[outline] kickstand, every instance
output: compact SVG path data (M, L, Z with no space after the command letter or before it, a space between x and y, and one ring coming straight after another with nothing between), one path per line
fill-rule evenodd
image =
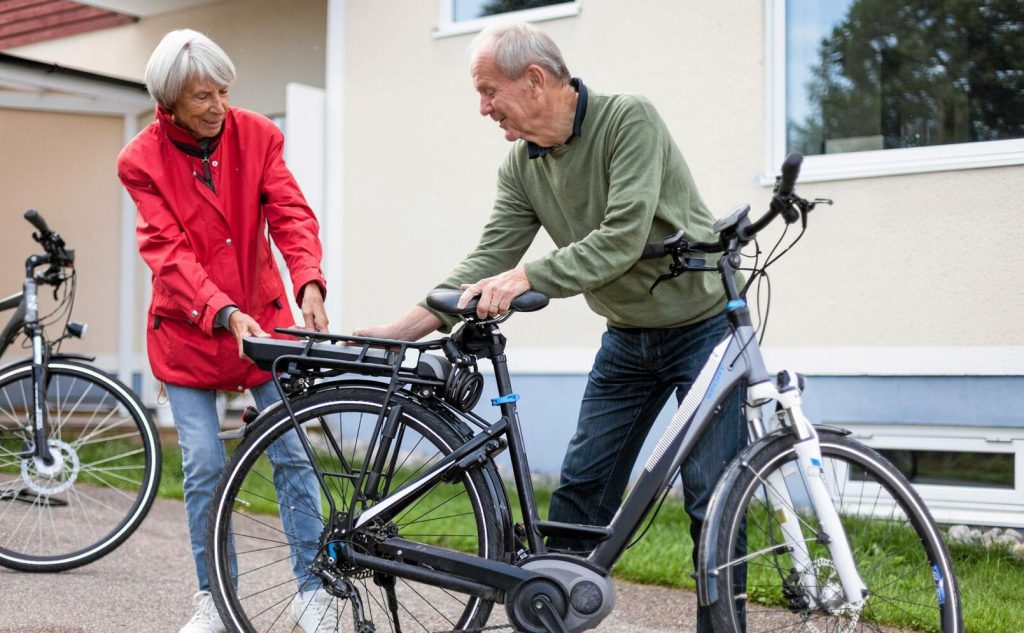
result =
M398 611L398 603L395 591L396 580L394 576L378 573L374 573L374 582L385 589L386 593L388 607L391 613L394 630L394 633L401 633Z

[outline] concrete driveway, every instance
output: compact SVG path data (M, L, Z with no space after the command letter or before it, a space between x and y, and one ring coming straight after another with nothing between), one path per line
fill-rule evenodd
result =
M97 562L73 571L57 574L26 574L0 568L0 633L175 633L191 614L191 600L195 586L183 506L180 502L158 499L144 523L134 535L116 551ZM695 597L691 592L618 583L617 610L597 629L598 633L686 633L694 631ZM501 611L497 609L491 623L497 623Z

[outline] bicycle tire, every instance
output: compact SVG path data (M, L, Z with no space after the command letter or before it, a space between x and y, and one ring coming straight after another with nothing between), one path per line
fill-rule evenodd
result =
M828 609L792 584L793 561L783 547L778 523L765 501L770 486L768 475L781 469L800 521L819 586L840 592L827 550L820 540L823 532L802 499L808 499L795 459L794 445L798 439L791 433L774 434L751 447L733 463L722 479L725 497L717 509L721 522L715 546L718 564L718 600L710 606L716 632L740 631L745 616L747 632L786 630L838 632L904 630L963 633L960 595L950 556L937 526L917 493L902 475L878 453L837 431L819 429L824 478L844 526L858 570L870 592L862 609L856 615L842 604ZM742 588L734 587L739 552L745 552L747 580Z
M290 556L283 555L288 542L275 489L261 470L269 446L294 426L282 405L254 424L231 457L214 494L207 536L207 566L211 574L211 592L228 629L250 632L291 631L290 604L299 588ZM387 525L401 537L459 549L495 560L507 560L502 507L491 487L501 484L492 461L448 484L442 483ZM367 456L365 441L376 424L385 396L383 389L347 386L317 391L291 402L296 415L317 451L317 467L325 476L339 510L350 506L353 488L342 475L356 473ZM389 490L394 490L424 468L462 444L470 434L464 424L441 416L411 401L403 401L403 411L392 454L400 456L387 471L394 473ZM493 603L397 577L395 587L401 631L432 631L483 627ZM339 565L333 569L354 584L364 605L364 615L381 631L396 630L383 582L391 581L359 567ZM350 601L331 597L340 619L331 621L331 630L348 631L354 628ZM441 535L442 527L456 514L470 520ZM256 514L259 502L271 506L264 509L278 514ZM318 533L319 542L311 545L324 554L324 537ZM331 446L326 431L338 442ZM317 579L317 591L326 591Z
M158 434L145 408L125 385L88 364L55 358L47 367L46 404L50 422L48 441L52 455L60 457L55 471L42 471L33 458L22 456L34 446L32 404L32 364L26 361L0 369L0 565L28 572L57 572L89 564L116 549L142 523L156 495L160 479L161 454Z

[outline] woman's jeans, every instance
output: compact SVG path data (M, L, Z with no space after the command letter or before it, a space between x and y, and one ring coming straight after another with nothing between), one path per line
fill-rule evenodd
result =
M205 563L205 541L208 516L213 493L226 463L225 449L222 441L216 436L220 429L220 421L216 408L216 391L190 388L165 384L182 453L185 505L192 549L200 591L209 591L209 579ZM283 527L289 538L292 567L300 589L310 580L309 566L313 563L323 526L320 516L320 496L317 481L301 443L294 431L290 431L273 443L267 453L273 466L275 484ZM258 409L262 410L280 399L273 381L251 388Z
M551 499L549 518L554 521L604 526L609 524L620 504L638 454L652 425L673 391L680 403L714 349L730 328L724 314L688 326L662 329L608 327L591 371L581 407L577 429L563 462L560 482ZM727 465L748 442L747 428L742 412L739 390L734 390L724 401L716 418L708 427L683 465L682 474L685 508L691 519L690 531L694 544L698 543L708 502L718 479ZM562 539L549 539L548 546L560 549L590 549L596 544ZM698 633L708 633L712 630L707 608L698 610ZM696 566L697 546L693 554Z

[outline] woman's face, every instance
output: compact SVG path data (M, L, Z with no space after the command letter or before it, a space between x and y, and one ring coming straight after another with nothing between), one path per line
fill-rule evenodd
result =
M221 130L229 105L229 87L219 85L208 79L193 78L187 81L178 99L174 104L172 110L174 123L189 131L195 139L199 140L216 136Z

